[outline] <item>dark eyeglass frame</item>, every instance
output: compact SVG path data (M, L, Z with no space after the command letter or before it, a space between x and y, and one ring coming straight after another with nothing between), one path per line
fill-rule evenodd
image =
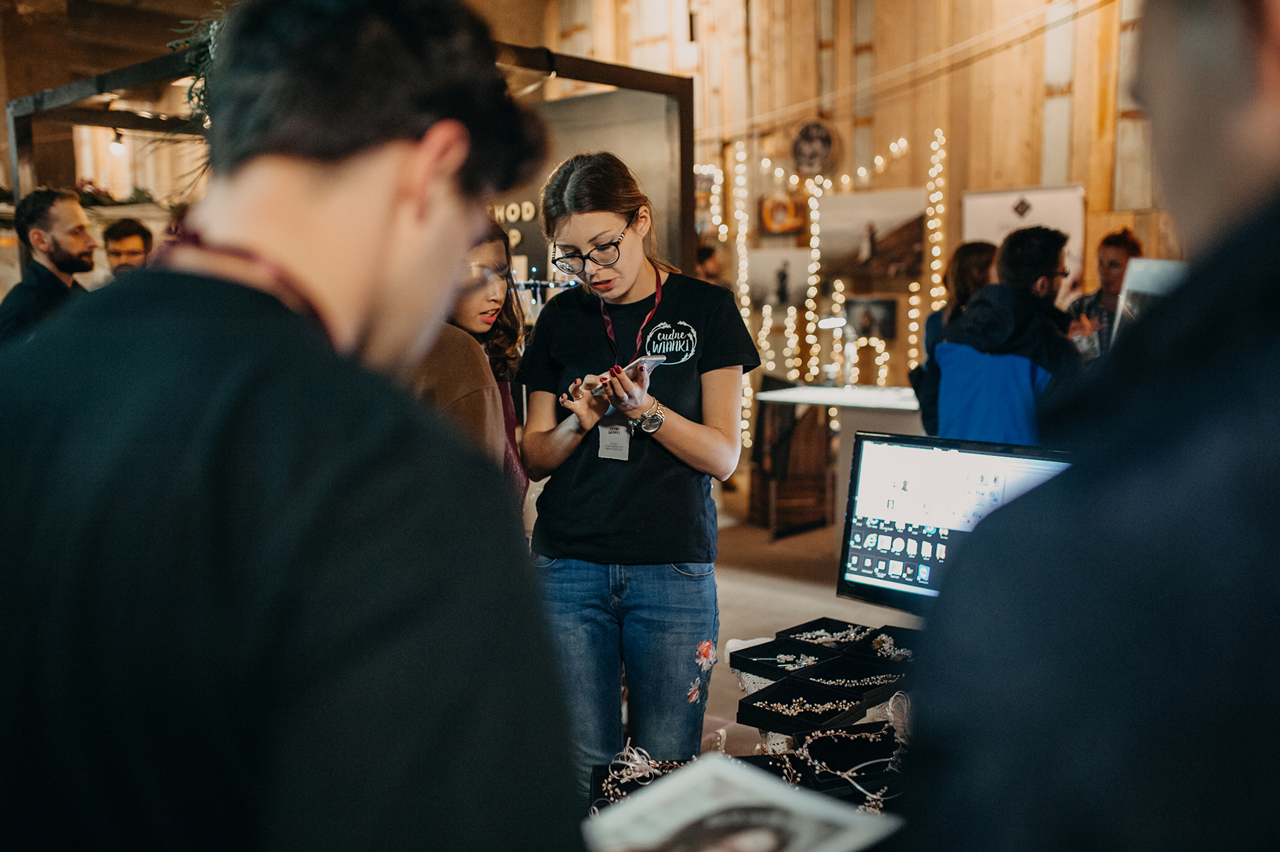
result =
M640 209L638 209L630 214L623 229L614 240L597 245L585 254L563 254L553 259L553 263L560 271L570 275L579 275L583 273L588 260L601 267L608 267L617 263L621 256L620 245ZM597 259L595 255L603 250L614 250L617 254L610 262Z

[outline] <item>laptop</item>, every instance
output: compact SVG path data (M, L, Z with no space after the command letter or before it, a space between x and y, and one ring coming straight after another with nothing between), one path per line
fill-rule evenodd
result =
M837 591L838 595L925 615L936 600L957 547L983 518L1070 466L1067 453L1038 447L875 433L856 432Z

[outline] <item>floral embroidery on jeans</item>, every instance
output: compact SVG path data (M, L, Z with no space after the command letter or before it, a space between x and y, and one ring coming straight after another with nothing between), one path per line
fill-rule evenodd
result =
M717 657L714 644L710 641L703 641L697 646L696 657L697 662L703 672L708 672L717 661Z
M701 678L697 676L691 683L689 688L687 701L689 703L693 703L697 702L700 696L701 684Z

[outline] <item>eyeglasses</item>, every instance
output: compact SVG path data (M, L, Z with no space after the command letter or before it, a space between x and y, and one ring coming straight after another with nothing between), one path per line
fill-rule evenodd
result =
M481 263L471 262L468 267L468 276L465 281L464 289L476 289L499 281L508 289L514 286L510 269L496 270Z
M578 275L582 273L588 260L602 267L612 266L620 259L620 244L639 210L630 215L623 229L614 240L596 246L584 255L576 254L565 254L553 259L554 265L563 272L570 275Z

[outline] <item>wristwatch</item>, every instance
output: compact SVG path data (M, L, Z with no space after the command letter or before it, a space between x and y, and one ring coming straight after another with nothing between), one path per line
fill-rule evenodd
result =
M665 408L654 398L652 405L640 417L629 420L629 425L633 428L638 428L647 433L654 433L661 427L665 419Z

